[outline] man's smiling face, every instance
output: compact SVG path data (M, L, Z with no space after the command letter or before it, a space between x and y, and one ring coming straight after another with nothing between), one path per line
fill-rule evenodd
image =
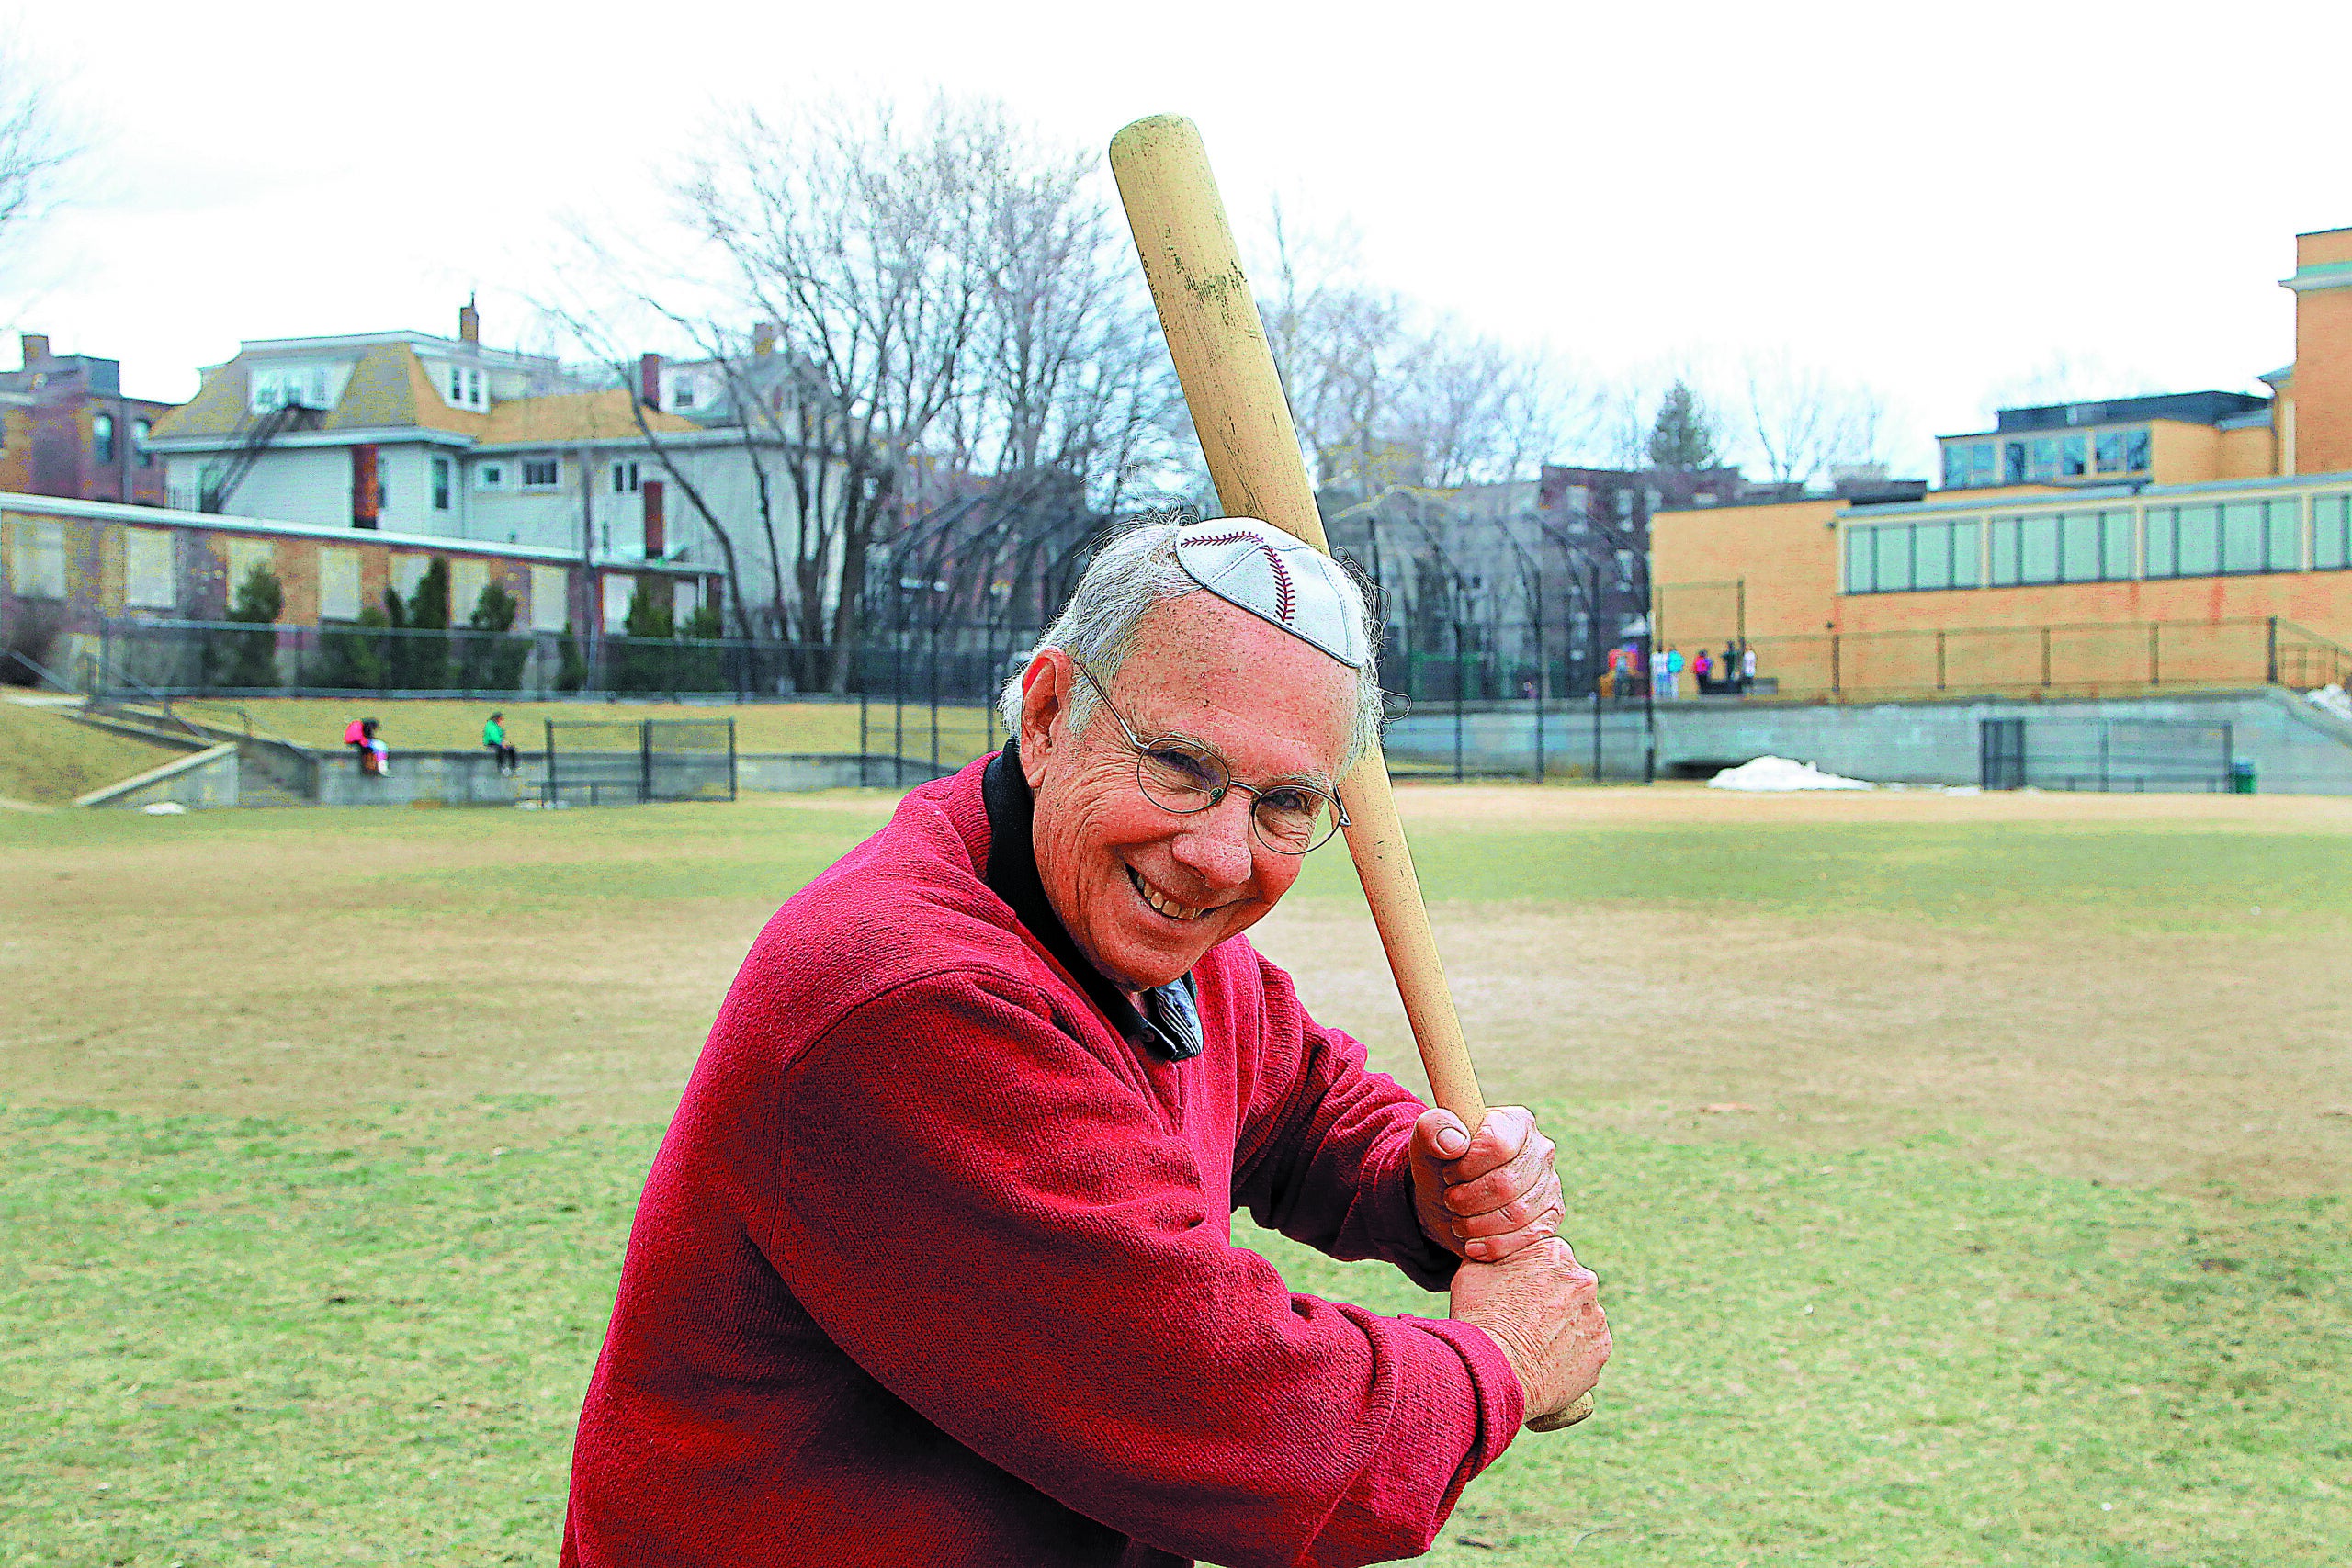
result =
M1180 816L1153 804L1137 788L1135 754L1099 702L1082 734L1068 726L1069 703L1083 682L1066 653L1049 649L1034 659L1025 678L1019 755L1035 797L1034 835L1039 876L1050 902L1077 943L1105 975L1130 990L1167 984L1189 971L1210 947L1261 919L1296 879L1302 860L1268 850L1250 830L1251 796L1238 788L1207 811ZM1178 734L1216 750L1243 784L1310 783L1329 790L1352 727L1357 673L1304 640L1202 592L1164 603L1145 615L1125 660L1106 682L1112 699L1145 740Z

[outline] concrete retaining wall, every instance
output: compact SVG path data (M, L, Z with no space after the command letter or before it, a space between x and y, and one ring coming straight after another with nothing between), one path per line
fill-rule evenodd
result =
M172 802L193 808L235 807L240 802L238 748L221 743L79 797L74 804L83 807L136 809L164 802Z
M2255 763L2260 792L2352 795L2352 726L2285 690L2267 688L2140 698L2034 702L1996 699L1876 704L1804 704L1692 698L1657 705L1657 767L1661 776L1698 776L1763 755L1780 755L1872 782L1960 784L1979 783L1982 720L2042 716L2230 724L2233 756ZM1532 705L1479 705L1462 716L1462 757L1465 772L1532 776L1536 726ZM1450 769L1455 753L1453 710L1434 707L1408 715L1390 727L1387 747L1391 759L1423 768ZM1546 773L1587 777L1592 773L1592 708L1564 705L1544 710ZM1601 710L1601 778L1642 777L1645 739L1642 709L1610 707Z

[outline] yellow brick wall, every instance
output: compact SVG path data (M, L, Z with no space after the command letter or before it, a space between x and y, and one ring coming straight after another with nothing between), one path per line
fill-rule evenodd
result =
M1832 615L1839 579L1838 538L1831 521L1845 508L1842 502L1825 500L1767 505L1661 512L1652 515L1652 580L1663 589L1662 633L1678 646L1718 645L1736 631L1722 594L1690 591L1678 594L1673 585L1744 581L1746 626L1750 637L1823 631L1825 617Z
M2217 479L2225 479L2271 477L2279 473L2274 427L2256 426L2219 432Z
M2211 425L2160 419L2150 421L2151 445L2149 478L2157 484L2181 484L2209 482L2220 476L2220 432Z
M2296 355L2293 373L2296 404L2296 472L2317 473L2352 470L2352 286L2299 291L2296 295ZM2352 262L2352 228L2297 236L2297 270Z

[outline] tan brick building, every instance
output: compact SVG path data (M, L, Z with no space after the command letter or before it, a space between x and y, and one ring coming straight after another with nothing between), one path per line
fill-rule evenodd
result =
M2342 645L2352 645L2352 229L2299 235L2291 288L2297 308L2295 363L2262 377L2274 395L2204 392L2001 411L1995 429L1940 437L1944 485L1914 502L1865 505L1834 498L1659 513L1652 522L1659 646L1747 641L1758 652L1759 676L1787 694L1855 695L2001 690L2120 692L2167 684L2318 683L2343 676Z

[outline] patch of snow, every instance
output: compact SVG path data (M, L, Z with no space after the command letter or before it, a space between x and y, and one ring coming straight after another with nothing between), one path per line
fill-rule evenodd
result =
M2324 711L2348 721L2352 721L2352 697L2342 684L2331 684L2305 694L2307 701Z
M1944 793L1948 795L1957 795L1969 796L1982 795L1982 785L1965 784L1946 787Z
M144 814L152 816L173 816L187 814L189 808L185 805L175 801L165 800L152 803L141 808Z
M1869 790L1876 787L1871 784L1822 772L1811 764L1767 755L1721 772L1707 782L1710 788L1748 792L1784 792L1838 790Z

